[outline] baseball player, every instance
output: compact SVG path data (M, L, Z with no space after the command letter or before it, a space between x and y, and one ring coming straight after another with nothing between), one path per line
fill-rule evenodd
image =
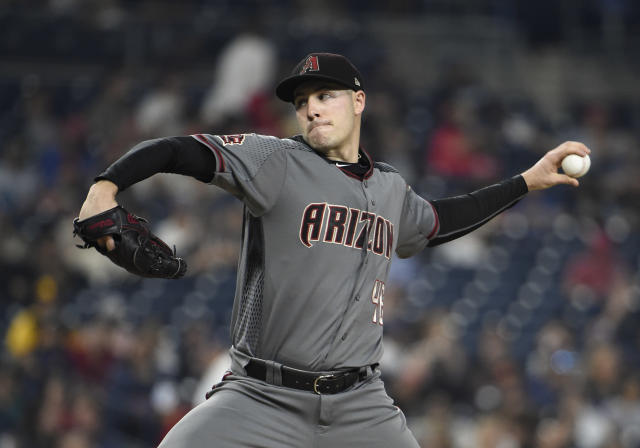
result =
M418 447L402 413L386 393L378 364L382 354L385 286L393 253L403 258L469 233L520 200L527 192L563 183L578 186L577 180L557 172L563 157L571 153L585 155L591 151L580 143L567 142L546 153L535 165L520 175L463 196L429 201L417 195L392 166L376 161L359 145L361 118L366 105L365 82L356 68L344 56L316 52L305 57L276 88L278 98L293 104L301 134L287 139L253 134L227 135L199 134L141 142L97 177L78 216L81 221L116 206L116 193L160 171L183 174L227 190L244 203L244 225L231 327L230 372L209 392L207 401L190 411L166 436L160 447L319 447ZM114 250L118 242L105 235L98 241L104 251Z

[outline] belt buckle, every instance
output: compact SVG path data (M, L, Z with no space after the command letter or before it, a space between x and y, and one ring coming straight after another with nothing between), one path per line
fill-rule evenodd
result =
M321 380L335 378L336 376L332 374L327 374L329 375L321 375L315 378L313 382L313 390L316 394L320 395L322 394L318 389L318 382Z

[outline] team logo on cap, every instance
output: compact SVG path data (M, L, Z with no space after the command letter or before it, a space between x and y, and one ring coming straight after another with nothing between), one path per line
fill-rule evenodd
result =
M319 71L319 67L318 58L317 56L309 56L306 60L304 65L301 70L299 74L303 74L308 72L309 71Z

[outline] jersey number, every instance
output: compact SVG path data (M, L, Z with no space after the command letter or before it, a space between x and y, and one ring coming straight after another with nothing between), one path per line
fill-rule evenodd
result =
M374 286L372 293L372 303L375 305L372 322L383 326L383 300L385 284L381 280L376 280Z

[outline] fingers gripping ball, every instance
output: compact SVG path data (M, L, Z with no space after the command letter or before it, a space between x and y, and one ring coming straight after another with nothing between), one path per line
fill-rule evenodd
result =
M82 238L85 244L78 247L85 248L94 247L102 254L106 256L115 264L134 274L144 277L159 278L178 278L183 276L187 268L186 262L181 258L176 257L175 251L150 231L146 220L129 213L119 205L111 209L81 221L77 218L73 221L74 233ZM115 242L115 249L108 251L97 244L98 239L108 235L112 236Z
M586 174L589 170L591 163L589 155L583 157L575 154L570 154L563 159L561 164L563 172L569 176L576 178L578 178Z

